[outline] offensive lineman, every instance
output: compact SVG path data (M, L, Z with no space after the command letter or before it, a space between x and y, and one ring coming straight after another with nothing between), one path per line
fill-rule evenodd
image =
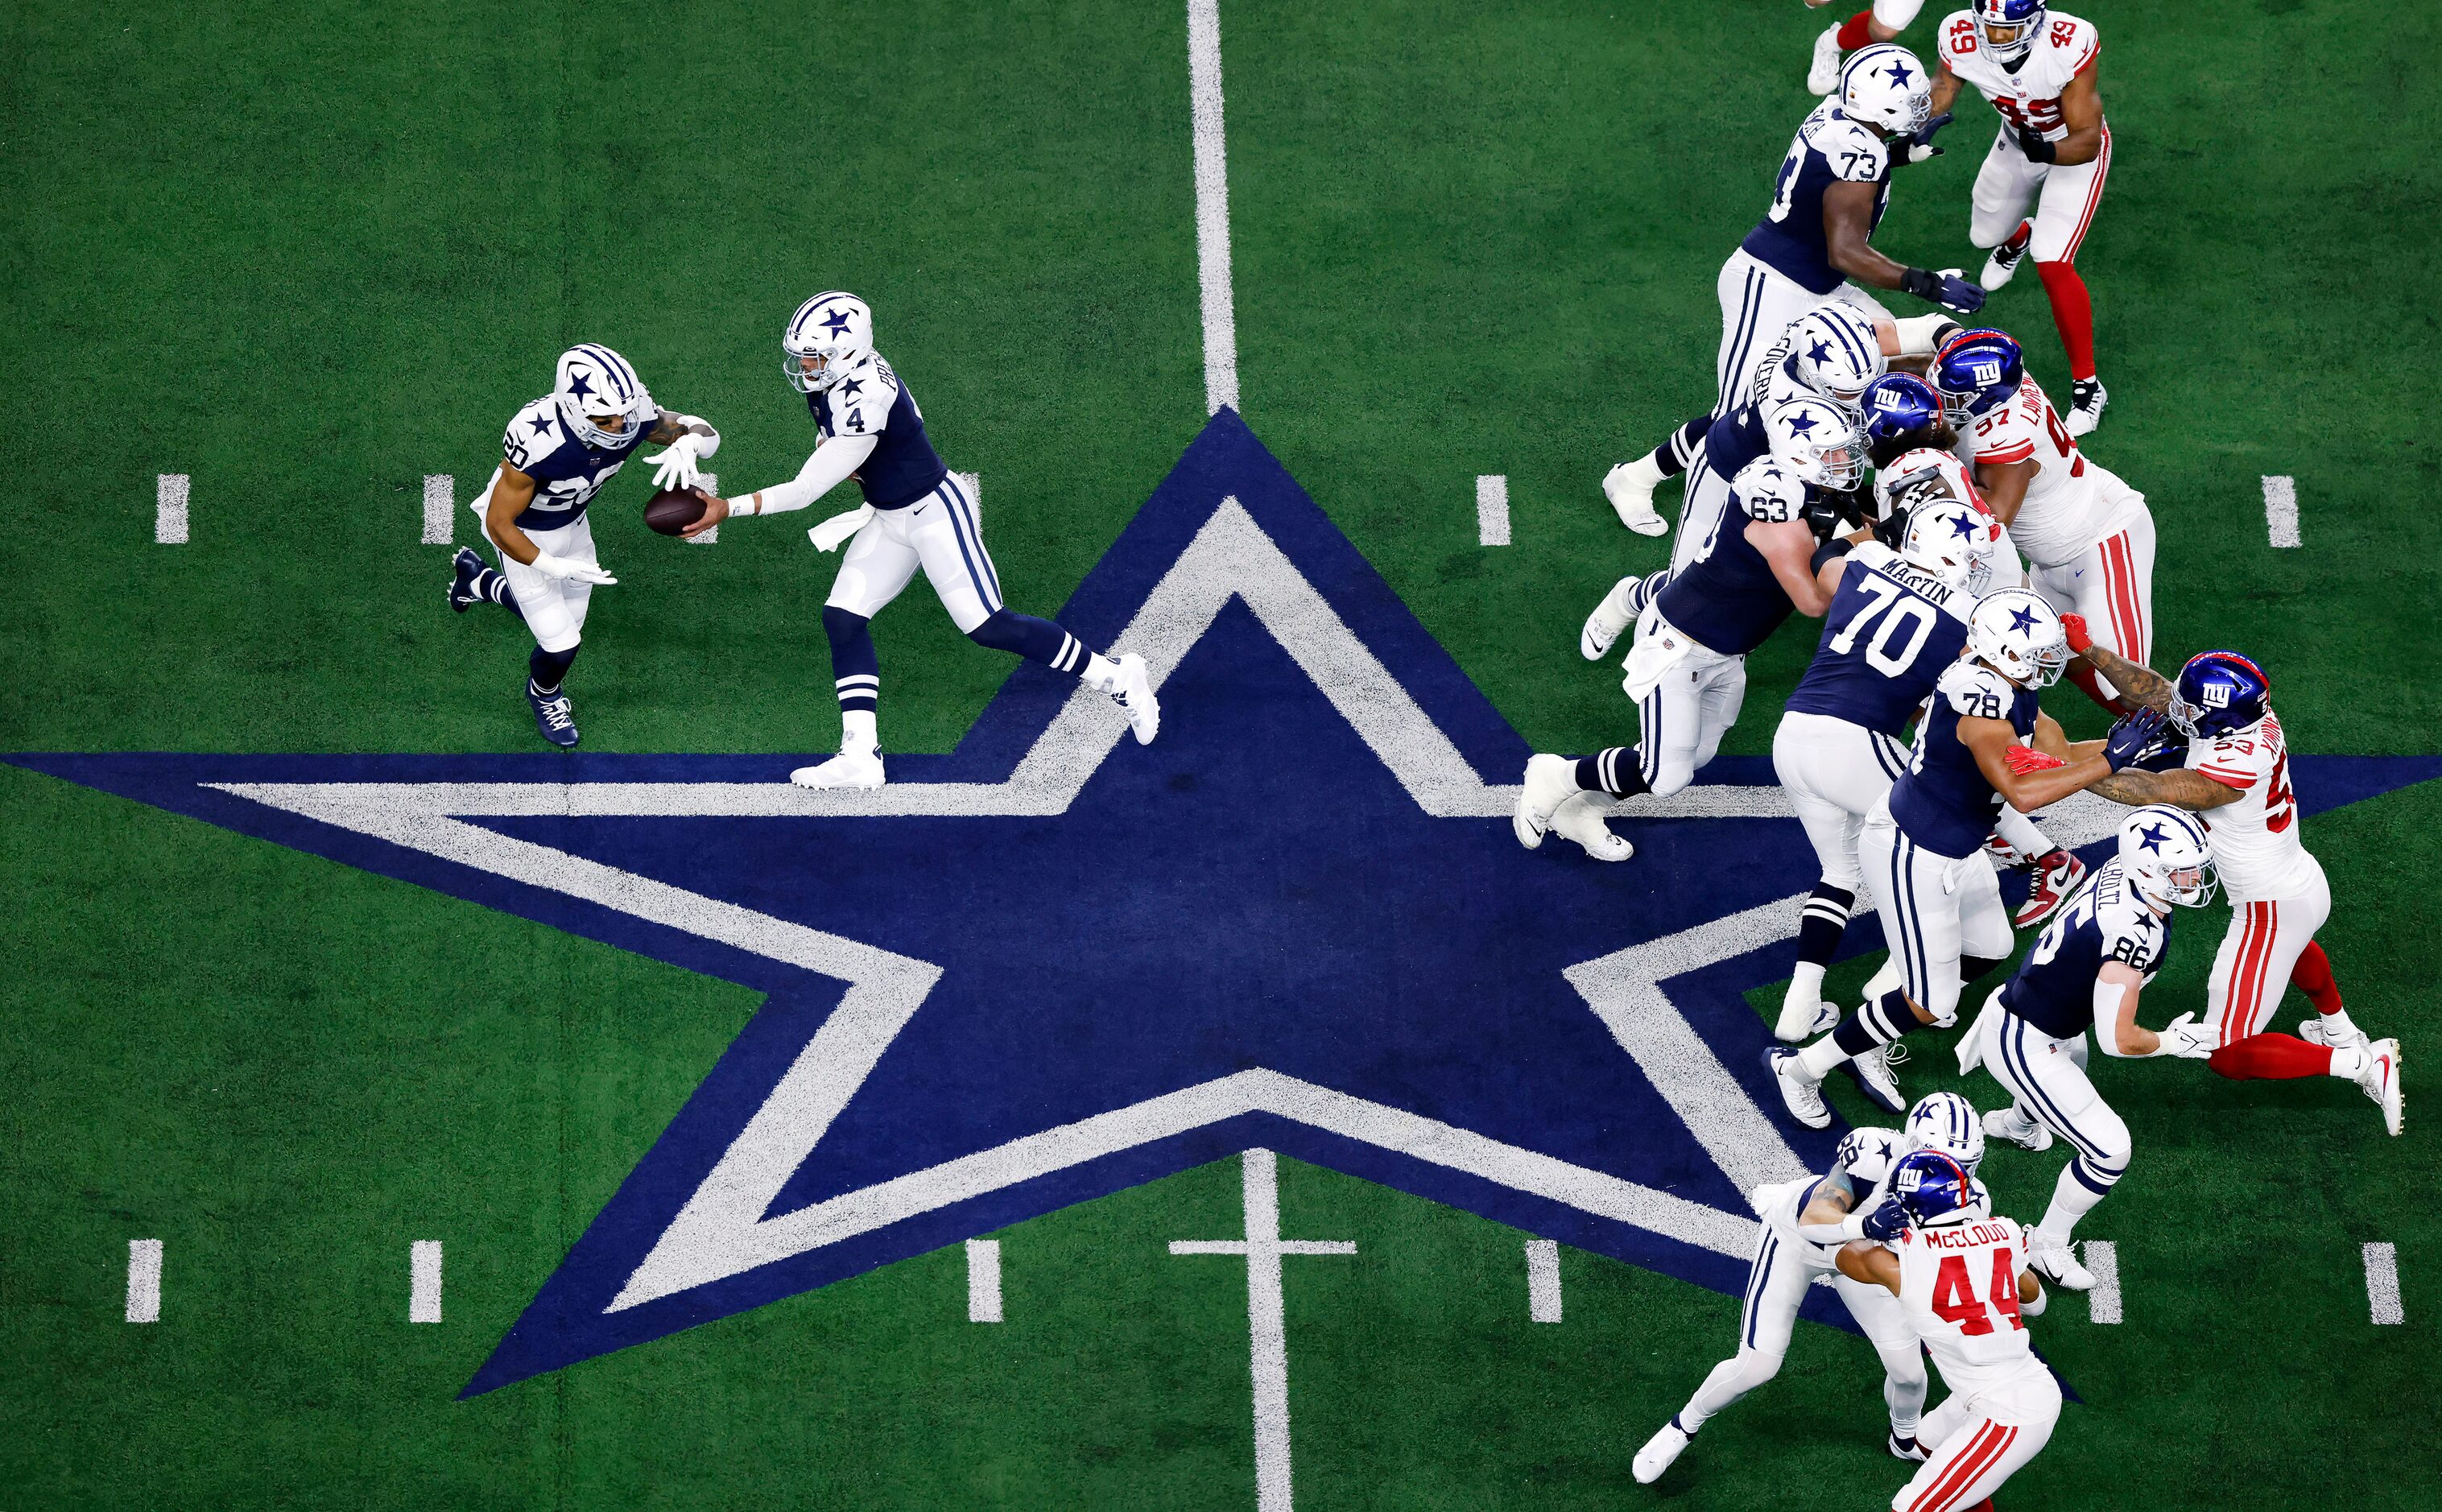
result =
M1992 251L1979 278L1988 290L2004 286L2032 251L2069 362L2073 405L2067 423L2069 436L2085 435L2097 427L2108 398L2095 364L2090 297L2073 261L2097 209L2111 159L2111 137L2097 86L2100 34L2092 23L2068 14L2050 14L2043 0L1973 0L1972 9L1954 12L1941 23L1931 111L1947 113L1963 81L1975 83L2003 120L1973 188L1970 241ZM2037 199L2032 219L2024 214L2030 197Z
M1802 1300L1811 1284L1826 1274L1885 1364L1885 1397L1891 1423L1886 1448L1901 1460L1924 1459L1917 1435L1928 1384L1918 1338L1894 1300L1880 1289L1838 1272L1836 1249L1850 1240L1895 1238L1904 1220L1886 1186L1893 1168L1913 1150L1941 1151L1972 1176L1983 1155L1984 1140L1974 1107L1957 1093L1935 1092L1910 1109L1903 1131L1859 1127L1845 1136L1826 1175L1757 1188L1749 1198L1761 1219L1736 1353L1716 1365L1687 1402L1637 1453L1631 1467L1637 1483L1651 1484L1683 1453L1706 1421L1776 1376L1789 1347Z
M1836 298L1886 320L1889 313L1859 284L1903 292L1963 314L1981 307L1985 291L1961 278L1898 264L1871 246L1868 241L1886 206L1892 166L1933 156L1929 78L1923 65L1904 48L1876 46L1855 55L1842 70L1838 97L1821 101L1802 122L1779 169L1768 212L1724 263L1716 283L1723 319L1714 405L1641 459L1616 465L1605 479L1603 491L1629 528L1651 536L1667 530L1650 506L1653 486L1687 468L1712 420L1735 404L1759 340L1769 341L1815 302Z
M2208 651L2189 660L2174 683L2094 643L2082 620L2065 621L2069 647L2148 707L2161 708L2188 742L2183 767L2166 771L2130 770L2094 786L2097 793L2123 803L2167 803L2196 813L2207 829L2234 910L2208 983L2206 1023L2214 1034L2211 1068L2230 1079L2292 1079L2327 1075L2354 1081L2381 1108L2389 1134L2401 1133L2403 1106L2396 1039L2373 1040L2347 1016L2325 953L2314 937L2330 915L2330 887L2321 865L2305 848L2287 767L2286 738L2269 701L2269 680L2251 660L2232 651ZM2301 987L2318 1011L2295 1037L2267 1030L2286 982Z
M694 536L728 518L803 510L850 476L859 481L866 504L810 532L821 542L831 528L855 528L823 612L844 729L838 756L792 772L792 782L807 788L878 788L885 782L877 729L879 665L868 624L920 567L958 629L977 644L1009 651L1073 677L1114 699L1140 744L1154 739L1160 713L1145 663L1139 656L1105 657L1055 623L1007 610L972 501L931 446L920 410L905 385L873 348L870 311L855 295L831 290L804 301L784 330L784 374L805 397L822 439L795 479L736 500L708 499L705 512L683 533Z
M500 557L500 570L489 569L473 550L455 552L447 603L458 613L483 600L501 605L521 620L538 643L530 657L526 697L542 738L565 750L580 738L563 682L577 654L592 591L618 581L598 563L586 508L632 453L647 444L667 448L654 458L656 488L694 485L698 461L715 455L721 438L704 420L658 410L629 363L608 346L585 342L564 352L556 362L554 392L519 409L502 437L502 460L471 504Z

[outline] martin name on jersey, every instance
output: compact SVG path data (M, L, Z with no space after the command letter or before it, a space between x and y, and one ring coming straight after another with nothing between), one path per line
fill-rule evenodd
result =
M2056 141L2069 135L2060 108L2061 96L2075 76L2092 65L2100 54L2099 29L2087 20L2055 11L2050 12L2044 33L2014 70L2004 65L1983 46L1978 20L1971 10L1949 14L1940 28L1940 60L1950 72L1977 88L2006 121Z
M507 465L536 481L533 498L513 522L520 531L555 531L582 518L591 501L647 441L651 426L632 423L607 446L592 446L570 434L554 395L545 395L521 408L503 432L502 450ZM648 400L644 412L654 412Z

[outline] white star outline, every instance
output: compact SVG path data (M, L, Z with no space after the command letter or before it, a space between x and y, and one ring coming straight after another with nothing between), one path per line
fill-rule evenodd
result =
M846 982L848 990L604 1309L611 1314L799 1255L1042 1175L1240 1116L1267 1113L1741 1261L1753 1248L1753 1219L1269 1069L1246 1069L1004 1143L775 1216L763 1216L941 977L940 967L465 822L488 816L1049 816L1064 813L1127 729L1109 699L1080 684L1004 782L897 783L873 791L809 791L775 782L231 782L208 788ZM1520 789L1487 782L1232 495L1223 497L1114 643L1144 657L1157 688L1233 597L1246 605L1429 816L1460 819L1507 817ZM1795 935L1802 893L1567 967L1563 975L1710 1157L1742 1193L1809 1174L1778 1131L1670 999L1667 981ZM1709 785L1613 806L1615 812L1658 817L1791 817L1779 788ZM2091 799L2052 811L2054 839L2071 847L2111 832L2112 806Z

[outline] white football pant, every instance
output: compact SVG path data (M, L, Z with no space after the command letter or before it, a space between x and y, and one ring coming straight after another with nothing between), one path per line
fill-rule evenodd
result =
M1985 1038L1980 1047L1983 1067L2014 1097L2019 1111L2053 1131L2085 1157L2085 1184L2098 1201L2128 1168L2134 1139L2123 1119L2105 1102L2087 1075L2090 1047L2084 1031L2070 1039L2056 1039L1998 1005L1978 1019Z
M2085 164L2065 166L2029 161L2006 124L1999 132L1973 185L1970 239L1975 246L1989 250L2006 242L2027 216L2028 201L2039 195L2033 216L2033 231L2029 254L2034 262L2072 262L2099 204L2111 156L2111 134L2105 124L2099 156Z
M984 547L972 499L953 475L921 501L897 509L878 511L848 542L827 604L869 619L900 594L920 566L960 633L971 633L1002 605L995 569Z
M1883 800L1909 759L1909 749L1891 738L1834 717L1786 711L1775 734L1773 756L1776 773L1817 853L1823 882L1855 895L1864 889L1857 856L1857 840L1867 816Z
M492 542L502 574L525 624L542 650L558 654L579 646L592 584L551 577L513 558ZM571 524L550 529L521 528L523 534L543 553L590 567L599 565L588 517L580 514ZM501 471L496 467L491 479L470 505L480 521L486 514ZM483 539L491 541L487 528Z
M2152 623L2151 580L2156 556L2156 526L2140 495L2135 519L2127 528L2095 544L2068 562L2054 566L2032 565L2028 584L2059 612L2084 615L2094 641L2141 666L2148 664ZM2124 483L2106 473L2103 486L2134 495Z
M1907 996L1944 1027L1953 1022L1961 991L1960 965L1962 954L1997 960L2010 955L2014 940L1991 860L1980 850L1964 858L1946 858L1924 849L1902 832L1891 818L1886 800L1876 805L1860 829L1858 855Z
M1641 770L1651 792L1666 797L1686 788L1696 772L1715 758L1723 735L1737 722L1746 691L1745 657L1721 654L1696 644L1637 701L1640 717L1639 758ZM1652 626L1667 624L1650 605L1636 630L1642 640Z
M1957 1512L1985 1500L2047 1445L2063 1407L2059 1386L2040 1361L2030 1359L2031 1368L2007 1381L1968 1394L1955 1393L1924 1419L1917 1437L1931 1454L1892 1502L1893 1512Z
M2327 880L2320 864L2310 854L2305 857L2312 883L2304 894L2277 901L2233 902L2232 920L2218 950L2209 978L2205 1023L2218 1029L2217 1043L2225 1046L2266 1029L2286 991L2298 957L2330 915L2331 903Z
M1740 247L1732 251L1717 278L1717 292L1722 315L1722 334L1717 360L1717 398L1713 413L1721 414L1744 396L1746 379L1755 360L1777 342L1789 324L1827 299L1848 302L1876 318L1889 319L1889 312L1869 293L1846 280L1828 295L1813 294Z

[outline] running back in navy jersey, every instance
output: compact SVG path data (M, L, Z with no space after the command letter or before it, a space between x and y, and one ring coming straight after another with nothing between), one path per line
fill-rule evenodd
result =
M877 447L855 473L867 503L884 510L902 508L930 495L949 474L932 446L914 399L884 360L868 352L829 389L807 394L809 408L824 439L874 435Z
M1746 465L1769 454L1769 444L1760 410L1752 403L1737 405L1714 421L1705 437L1704 466L1725 480L1734 480Z
M1790 711L1835 718L1895 738L1913 718L1943 671L1958 661L1966 642L1974 595L1918 567L1879 542L1866 541L1848 555L1813 660L1785 706Z
M2122 961L2149 982L2166 957L2172 920L2149 907L2127 883L2117 856L2102 865L2051 921L2003 990L2003 1008L2056 1039L2071 1039L2094 1024L2093 993L2098 973L2105 961Z
M1694 558L1674 573L1654 600L1661 615L1695 642L1720 654L1744 654L1763 643L1795 608L1768 562L1748 539L1745 530L1754 515L1751 495L1770 489L1795 494L1795 481L1783 476L1776 464L1765 458L1748 465L1732 481L1731 495Z
M1885 142L1864 124L1849 118L1834 100L1825 100L1802 122L1780 169L1768 213L1742 242L1743 250L1809 291L1822 296L1838 287L1846 276L1830 264L1823 216L1823 193L1834 182L1863 182L1876 185L1874 208L1868 230L1878 225L1886 206L1889 187L1889 154Z
M2038 712L2037 694L2020 687L1985 664L1971 658L1952 663L1938 678L1930 712L1921 725L1907 770L1897 780L1888 796L1888 809L1901 832L1930 852L1956 859L1972 855L1987 839L2004 803L1957 733L1961 717L2005 720L2022 743L2032 738Z
M521 532L562 528L582 518L592 499L647 440L652 426L633 423L607 447L592 447L569 433L554 397L547 395L523 407L510 423L501 442L505 465L535 480L535 495L513 522Z

